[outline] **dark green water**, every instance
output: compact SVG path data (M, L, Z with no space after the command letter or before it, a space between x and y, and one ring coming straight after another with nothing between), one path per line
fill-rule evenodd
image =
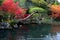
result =
M32 25L25 25L29 30L28 31L24 30L17 28L19 29L3 29L5 30L0 29L0 40L60 40L60 33L57 32L55 33L52 32L51 34L51 30L52 26L49 24L43 24L37 25L39 24L35 25L36 24Z

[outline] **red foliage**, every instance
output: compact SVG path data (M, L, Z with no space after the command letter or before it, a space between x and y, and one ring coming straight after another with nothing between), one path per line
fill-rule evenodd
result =
M28 16L30 14L24 14L24 16L22 17L18 15L15 16L15 18L19 19L20 18L24 18Z
M0 10L1 12L2 8L0 5Z
M54 18L60 18L60 5L53 5L51 6L52 16Z
M10 8L11 6L13 3L13 1L11 0L4 0L2 4L2 8L4 11L8 11L9 10L9 6Z
M25 13L24 18L28 16L30 14L26 14Z
M26 10L18 6L18 2L15 3L14 0L4 0L1 7L3 8L1 9L11 14L16 15L22 17L23 17L26 12Z

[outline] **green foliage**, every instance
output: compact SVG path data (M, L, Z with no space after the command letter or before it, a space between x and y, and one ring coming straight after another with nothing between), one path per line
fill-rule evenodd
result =
M41 16L37 13L36 13L31 16L35 18Z
M3 1L4 0L0 0L0 6L1 4Z
M16 24L17 23L16 20L10 20L10 25L12 26Z
M44 9L39 7L33 7L29 9L29 13L36 12L37 11L41 13L45 13L48 12Z
M49 16L44 16L46 17L42 18L42 22L45 23L49 24L53 21L52 20Z
M32 2L40 6L40 4L49 4L43 0L31 0Z
M25 4L26 0L16 0L18 1L20 6L24 8L25 6Z
M32 2L38 4L40 0L31 0Z
M49 8L48 4L49 5L46 1L42 0L32 0L33 3L37 3L35 4L39 6L36 7L39 7L40 9L40 7L46 10L47 11L46 14L49 10L50 12ZM44 12L44 11L43 10L43 12Z
M9 13L8 15L7 13L3 15L3 21L7 21L9 17Z
M60 4L57 0L56 2L55 0L54 5L59 5Z

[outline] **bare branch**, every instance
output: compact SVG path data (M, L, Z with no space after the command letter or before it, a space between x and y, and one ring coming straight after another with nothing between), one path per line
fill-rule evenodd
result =
M17 20L20 21L26 20L31 17L34 13L35 12L32 13L26 17L22 19Z

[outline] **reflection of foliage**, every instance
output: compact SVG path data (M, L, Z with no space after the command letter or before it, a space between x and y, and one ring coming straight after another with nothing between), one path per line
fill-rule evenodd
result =
M51 25L49 24L44 24L36 25L32 24L34 25L26 25L30 27L27 27L30 29L29 34L30 36L36 38L45 37L45 35L48 35L50 31L51 27ZM41 35L42 35L42 36L41 37Z

